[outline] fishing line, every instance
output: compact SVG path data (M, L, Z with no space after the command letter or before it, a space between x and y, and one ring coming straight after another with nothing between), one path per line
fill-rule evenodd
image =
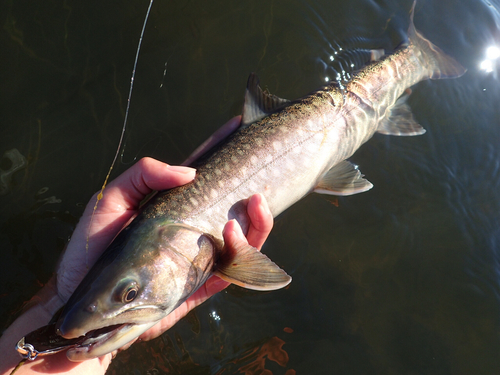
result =
M121 134L116 152L114 158L106 176L105 180L99 193L92 213L87 233L86 246L86 263L87 269L89 268L88 259L89 240L90 234L90 229L92 225L95 213L100 200L103 198L103 194L109 178L117 159L120 154L120 150L122 145L125 133L127 123L128 119L129 111L135 76L139 55L144 34L146 26L152 6L154 0L150 0L150 1L145 17L136 52L135 60L134 62L126 108L124 121Z

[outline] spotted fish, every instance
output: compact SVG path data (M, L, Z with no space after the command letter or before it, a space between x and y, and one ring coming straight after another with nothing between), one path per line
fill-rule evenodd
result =
M463 67L422 36L413 26L413 9L407 41L391 55L381 56L358 72L343 86L331 83L297 100L290 101L263 92L254 73L250 76L247 87L241 128L198 163L195 181L181 187L161 192L145 206L132 223L120 233L99 259L71 297L54 327L59 347L64 348L64 340L68 340L67 358L78 361L103 355L120 347L154 325L184 301L213 274L243 287L259 290L271 290L285 287L292 279L263 254L250 246L244 247L233 254L223 253L222 229L228 220L236 219L244 231L248 231L249 221L243 201L257 192L264 195L274 217L311 192L338 195L349 195L364 192L372 187L355 166L346 160L376 132L392 135L418 135L426 132L415 120L406 101L409 87L423 80L457 77L465 72Z

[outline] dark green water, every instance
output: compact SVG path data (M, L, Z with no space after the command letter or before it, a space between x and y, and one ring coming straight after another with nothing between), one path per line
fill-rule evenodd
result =
M375 187L367 193L339 199L339 207L313 194L282 214L263 250L294 278L289 288L271 293L251 292L234 287L214 297L152 343L138 343L115 359L108 373L115 374L459 374L496 374L500 372L500 91L498 76L500 60L494 60L490 74L479 68L487 47L500 42L500 4L476 0L421 0L417 5L415 25L423 34L469 69L466 75L458 80L424 82L415 86L409 102L417 119L428 131L421 137L389 137L377 134L351 158ZM6 327L18 310L52 274L58 258L88 199L101 186L119 140L135 53L148 2L42 1L26 0L1 4L0 59L0 155L14 147L28 159L28 166L14 174L9 193L0 196L0 281L0 323ZM346 48L394 48L405 38L412 1L159 1L155 1L143 42L132 101L125 153L115 175L144 155L179 164L196 146L232 116L240 113L247 76L252 71L259 73L262 85L278 96L293 99L312 91L335 73L321 61L328 61L335 42ZM1 159L0 169L9 169L9 160Z

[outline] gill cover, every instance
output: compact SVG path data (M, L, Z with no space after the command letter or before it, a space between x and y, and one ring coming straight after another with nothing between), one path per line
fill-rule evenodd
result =
M70 339L82 336L90 336L87 342L68 351L68 357L73 360L82 360L106 354L122 346L139 335L173 310L192 294L212 274L215 248L213 240L197 229L186 225L168 222L162 223L153 220L140 224L134 223L123 231L119 235L98 260L70 298L56 324L56 333L66 339ZM93 333L100 329L98 337Z

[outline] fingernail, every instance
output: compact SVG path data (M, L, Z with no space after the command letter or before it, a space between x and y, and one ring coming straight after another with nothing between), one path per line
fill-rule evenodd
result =
M231 233L237 238L240 240L246 240L246 239L243 233L239 224L235 219L232 219L224 226L223 231L223 235L226 236L230 234ZM228 224L232 222L232 226Z
M190 167L180 166L171 165L167 165L167 168L171 171L175 172L176 173L187 174L191 174L196 172L196 169Z
M233 231L237 238L240 240L246 241L246 238L241 228L241 227L237 221L233 219L235 223L235 225Z
M271 211L270 211L269 207L265 198L262 194L259 193L259 194L261 197L261 201L260 206L261 208L266 214L271 215L272 215Z

